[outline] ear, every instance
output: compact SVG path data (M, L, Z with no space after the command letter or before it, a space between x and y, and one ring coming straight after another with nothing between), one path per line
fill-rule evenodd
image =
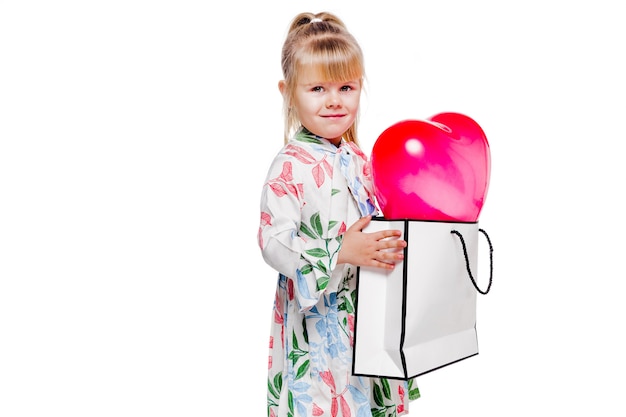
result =
M280 80L282 81L279 81L278 86L280 92L283 98L284 103L286 104L289 109L291 109L292 104L291 103L291 99L289 96L286 82L284 80Z
M286 89L286 84L284 80L280 80L278 84L278 87L280 92L283 97L285 97Z

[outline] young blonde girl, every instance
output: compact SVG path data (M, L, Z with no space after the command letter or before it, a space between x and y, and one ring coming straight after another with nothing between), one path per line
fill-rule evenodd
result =
M292 20L282 51L283 80L278 83L285 107L285 145L271 163L261 195L261 218L258 238L263 258L279 273L272 317L268 378L267 411L269 417L355 416L399 416L408 413L408 400L419 397L419 392L412 382L352 376L352 350L357 265L391 269L402 257L402 250L406 245L397 229L364 234L363 229L377 212L366 157L358 146L357 123L361 92L365 73L361 48L340 19L331 13L317 13L301 13Z

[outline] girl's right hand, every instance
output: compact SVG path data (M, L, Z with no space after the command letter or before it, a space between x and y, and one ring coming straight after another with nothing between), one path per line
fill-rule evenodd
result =
M371 221L371 216L366 216L357 221L344 233L342 245L338 257L337 264L347 263L359 266L377 267L387 269L394 269L395 263L404 259L403 250L407 245L406 241L399 238L401 235L401 230L386 230L370 233L366 233L362 231Z

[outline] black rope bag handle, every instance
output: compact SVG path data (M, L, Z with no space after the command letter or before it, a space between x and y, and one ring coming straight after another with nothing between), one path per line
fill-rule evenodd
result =
M466 267L469 276L476 290L483 295L487 294L490 290L492 285L493 269L493 247L490 239L488 235L484 230L479 228L478 231L482 233L486 238L489 245L490 263L490 268L489 283L487 289L483 291L478 286L471 272L469 259L465 242L463 237L461 233L456 230L452 230L450 234L454 234L458 236L461 242L465 259Z

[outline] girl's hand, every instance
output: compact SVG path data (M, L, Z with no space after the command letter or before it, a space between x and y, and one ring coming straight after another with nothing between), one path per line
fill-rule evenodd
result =
M386 230L370 233L364 233L362 230L371 222L371 215L360 219L347 229L343 236L343 242L338 257L338 264L347 263L359 266L377 267L387 269L394 269L395 263L404 259L403 250L407 245L406 241L399 238L401 235L401 230Z

